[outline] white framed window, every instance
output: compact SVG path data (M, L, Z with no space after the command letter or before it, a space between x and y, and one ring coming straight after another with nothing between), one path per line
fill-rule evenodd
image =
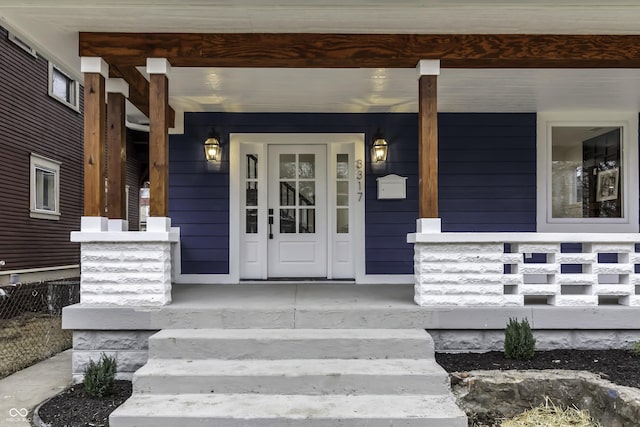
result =
M79 111L79 83L51 62L49 62L49 95L53 98L68 106L76 111Z
M30 159L30 217L35 218L53 220L58 220L60 216L60 209L59 205L60 193L60 167L61 163L51 159L32 153Z
M594 112L581 113L539 113L537 129L537 231L542 232L638 232L638 113Z

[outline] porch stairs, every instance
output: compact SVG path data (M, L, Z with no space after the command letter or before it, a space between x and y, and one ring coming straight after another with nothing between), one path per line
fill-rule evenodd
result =
M384 427L399 426L467 427L466 415L457 407L450 391L447 373L435 362L433 340L424 330L379 329L176 329L160 331L149 339L149 362L134 374L132 397L112 413L109 424L113 427L186 427L212 425L217 427L332 426Z

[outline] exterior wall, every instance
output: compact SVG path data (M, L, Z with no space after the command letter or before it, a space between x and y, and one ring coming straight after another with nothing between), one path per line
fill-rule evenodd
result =
M0 162L3 166L0 170L0 260L6 261L3 271L79 264L79 246L69 241L70 231L79 229L83 203L82 182L83 130L83 118L81 114L52 98L48 94L48 63L45 58L32 56L7 39L7 31L0 27L0 137ZM60 220L51 220L30 218L30 156L32 152L60 162ZM80 106L82 111L82 90L80 90Z
M536 350L540 351L562 349L595 350L627 349L640 339L640 330L534 330L533 333L536 340ZM471 352L504 351L504 330L432 330L428 330L434 340L436 351L445 352Z
M418 178L417 174L418 128L417 115L384 113L354 114L186 113L185 118L185 134L170 137L170 214L173 225L181 227L182 274L227 274L229 270L229 151L229 133L266 133L289 132L293 133L342 132L365 133L366 157L365 207L366 274L413 274L413 248L406 243L406 234L414 232L418 209ZM536 114L452 114L439 114L440 154L440 203L443 231L535 231L535 168ZM376 178L392 173L407 177L407 198L403 200L377 200ZM205 161L202 142L213 125L223 138L223 159L218 169ZM384 165L371 165L368 147L377 128L381 129L389 144L389 156Z
M113 331L105 330L103 331L73 331L73 340L72 371L74 382L81 382L86 368L90 360L98 361L103 353L116 359L118 370L117 378L131 380L134 372L146 363L148 356L148 337L158 331L128 330Z
M536 231L536 114L451 114L439 114L439 203L442 231L461 232L521 232Z
M75 383L81 382L86 368L91 360L97 362L103 353L116 359L118 369L117 378L131 380L135 372L148 361L148 338L158 330L74 330L73 335L72 375ZM533 330L536 341L536 350L541 351L557 349L602 350L615 349L627 349L640 339L640 330ZM471 330L427 329L433 339L436 352L480 352L504 350L504 330Z

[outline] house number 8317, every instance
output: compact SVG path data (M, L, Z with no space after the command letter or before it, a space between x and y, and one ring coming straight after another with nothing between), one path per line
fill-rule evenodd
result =
M359 203L362 199L363 195L363 183L362 185L363 177L363 162L361 159L357 159L355 163L356 163L356 179L358 187L358 192L357 190L358 197L358 199Z

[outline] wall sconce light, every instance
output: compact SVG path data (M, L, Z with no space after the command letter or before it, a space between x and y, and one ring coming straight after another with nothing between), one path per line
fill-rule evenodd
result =
M213 127L209 133L207 138L204 143L205 156L208 161L215 162L221 160L221 152L220 139L217 133Z
M381 132L380 128L378 128L373 138L372 151L372 162L382 162L386 161L387 157L388 149L388 145Z

